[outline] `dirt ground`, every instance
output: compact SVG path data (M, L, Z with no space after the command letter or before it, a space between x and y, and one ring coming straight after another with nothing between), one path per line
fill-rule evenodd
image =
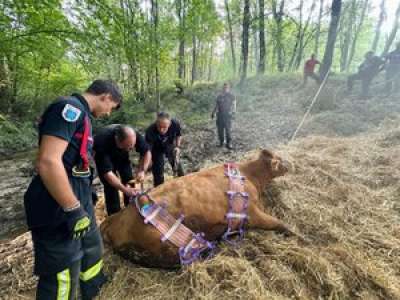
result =
M133 265L107 250L104 263L111 282L103 289L100 299L214 299L218 298L277 299L400 299L400 234L399 174L400 140L399 122L400 104L397 96L385 97L380 95L367 99L360 99L355 95L343 95L339 83L334 81L329 84L299 133L299 139L287 144L304 114L317 87L297 90L293 79L276 82L266 79L251 80L245 91L237 91L239 111L234 124L234 151L218 148L212 120L186 129L183 162L190 172L224 161L241 159L254 149L261 147L273 149L292 163L293 169L288 175L278 180L265 193L265 203L267 210L293 226L311 241L307 244L267 232L250 232L239 249L221 245L221 251L214 259L174 272L148 269ZM32 264L30 235L26 233L13 240L8 240L0 244L0 299L31 299L35 280L31 274ZM29 163L23 159L16 161L2 161L0 167L9 170L9 176L1 177L0 207L8 213L0 223L18 231L23 223L21 192L29 180Z

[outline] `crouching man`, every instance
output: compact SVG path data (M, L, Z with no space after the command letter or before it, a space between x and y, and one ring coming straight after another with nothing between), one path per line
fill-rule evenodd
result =
M137 193L137 190L126 184L133 179L133 174L132 165L129 156L130 151L134 149L140 156L139 164L136 173L136 180L140 182L144 182L145 174L151 162L151 153L147 144L143 136L141 135L130 126L117 124L113 124L102 129L94 136L94 156L97 170L101 181L104 187L105 202L108 215L114 214L121 210L120 203L119 190L123 193L125 206L129 204L129 199Z

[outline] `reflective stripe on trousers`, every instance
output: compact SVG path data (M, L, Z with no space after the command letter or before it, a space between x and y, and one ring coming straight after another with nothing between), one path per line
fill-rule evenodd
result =
M103 265L103 261L101 258L97 263L92 266L87 270L83 272L80 273L80 280L84 281L88 281L96 276L101 272Z
M71 290L71 280L69 268L58 273L57 274L57 300L68 300Z

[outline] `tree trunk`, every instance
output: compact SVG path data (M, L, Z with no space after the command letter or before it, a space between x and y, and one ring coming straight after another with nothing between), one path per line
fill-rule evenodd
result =
M400 3L399 1L399 5L396 11L395 19L391 32L387 41L384 48L383 55L387 54L389 51L396 36L398 29L399 25L400 13Z
M379 42L380 38L381 30L382 25L386 17L386 11L385 6L386 0L382 0L381 4L380 5L380 13L378 22L376 27L374 40L373 41L372 47L372 51L376 52Z
M304 55L304 50L308 42L305 38L307 32L312 19L312 16L314 11L316 7L316 0L313 0L307 20L303 29L300 36L299 46L296 61L294 67L295 71L299 68Z
M178 78L184 81L185 73L185 7L186 3L185 0L176 0L176 12L178 17L179 23L179 40L178 61Z
M258 26L252 26L252 33L253 41L252 45L253 45L254 66L255 70L257 70L259 62L259 48L258 41L259 43L258 34ZM254 15L256 16L257 14L257 8L255 7ZM251 71L253 71L253 64L251 64Z
M235 46L233 33L231 16L230 11L228 0L225 0L225 6L227 17L229 33L230 45L231 50L232 64L233 73L235 76L237 68L236 67L236 61Z
M210 49L210 53L208 67L208 75L207 79L210 83L212 79L212 69L213 63L214 47L214 42L211 42Z
M369 4L370 3L369 0L365 0L362 8L362 12L361 13L359 22L355 30L355 35L352 41L351 47L350 50L349 58L346 65L346 70L348 70L353 60L355 54L358 38L363 26L366 14L368 10Z
M191 84L193 85L197 78L197 42L195 34L193 32L192 39L192 61Z
M353 33L353 25L355 18L357 15L357 4L356 0L351 0L351 3L347 3L349 4L344 7L342 17L340 21L340 28L342 28L340 36L340 53L341 51L340 60L340 72L344 72L346 70L348 63L349 55L351 40Z
M335 45L337 36L337 30L341 14L342 0L332 0L331 17L326 47L322 64L320 68L320 79L324 79L326 75L329 71L331 67L333 58Z
M265 72L265 58L266 54L265 37L265 21L264 17L265 9L265 5L264 0L260 0L258 1L259 7L259 55L259 62L257 70L257 74L264 74Z
M304 0L300 0L299 7L298 6L299 13L299 17L297 25L296 41L292 51L292 55L287 69L290 71L291 70L293 70L294 65L297 55L298 47L299 49L302 34L303 26L303 14Z
M277 57L277 67L279 72L283 72L284 70L284 52L282 40L283 26L282 22L283 20L284 13L283 13L285 2L286 1L282 0L279 4L279 11L277 1L279 0L273 0L272 3L272 11L273 15L276 25L275 35L276 47L275 49Z
M323 13L324 4L324 0L320 0L320 7L318 19L317 28L315 38L314 54L315 54L317 58L319 55L320 34L321 32L321 24Z
M248 57L249 32L250 18L250 0L244 0L244 7L243 22L242 43L242 64L240 80L240 85L243 85L244 81L247 77Z
M158 33L159 13L158 4L158 0L151 0L151 9L153 22L154 32L153 30L154 38L154 49L155 62L154 60L155 66L155 78L156 82L155 93L157 104L157 111L160 111L161 107L160 90L160 76L159 72L160 54L159 38Z

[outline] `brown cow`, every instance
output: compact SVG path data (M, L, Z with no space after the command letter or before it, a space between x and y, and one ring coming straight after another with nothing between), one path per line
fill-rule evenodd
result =
M228 202L226 192L229 184L228 179L224 174L224 166L218 166L168 181L149 192L149 196L157 203L164 201L168 204L167 210L176 218L181 214L185 215L184 224L194 232L204 232L207 240L214 241L220 238L227 229L227 222L225 216L228 209ZM176 266L179 262L178 248L168 241L163 243L160 240L161 234L150 224L144 224L143 219L133 204L105 220L100 227L106 243L110 243L113 248L125 258L149 266L166 268ZM286 225L277 219L265 213L262 208L261 194L267 185L274 178L282 175L287 172L287 168L280 158L267 150L261 150L259 158L238 164L241 174L246 177L244 189L249 195L249 205L248 209L249 221L246 228L255 228L267 230L273 230L284 233L293 234Z

